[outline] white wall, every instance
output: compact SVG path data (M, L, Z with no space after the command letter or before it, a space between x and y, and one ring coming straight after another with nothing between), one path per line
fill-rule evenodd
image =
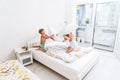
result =
M115 44L114 51L114 52L119 59L120 57L120 16L119 18L119 22L117 31Z
M44 27L50 26L55 28L57 32L58 31L61 29L61 26L59 30L58 26L63 25L65 20L65 1L63 0L0 0L0 61L6 60L9 57L14 57L14 53L13 52L14 48L19 47L25 44L26 40L30 40L31 38L37 34L39 28Z
M48 21L48 26L53 27L51 29L56 32L53 33L56 33L60 31L62 31L60 30L64 27L65 15L65 0L47 0L46 5L48 5L47 8L47 15L48 19L47 17Z
M65 19L67 24L71 23L73 19L72 20L73 16L73 3L74 5L73 0L66 0L65 8L66 6L65 11Z

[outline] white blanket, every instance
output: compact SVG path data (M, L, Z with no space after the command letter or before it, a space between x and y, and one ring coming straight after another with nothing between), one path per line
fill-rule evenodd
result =
M67 44L66 46L67 43L59 42L56 42L52 43L48 45L47 46L48 49L47 54L51 56L62 60L69 63L74 61L81 57L82 56L92 51L94 49L91 47L87 47L85 48L81 47L77 47L81 50L77 51L73 51L68 54L69 53L65 53L67 48Z
M82 56L92 51L94 49L91 47L82 47L78 46L78 48L81 50L77 51L73 51L68 54L69 53L65 53L67 49L67 48L70 44L69 41L63 42L58 41L54 41L48 40L45 45L46 49L48 49L47 54L51 56L62 60L68 63L72 62L78 59Z

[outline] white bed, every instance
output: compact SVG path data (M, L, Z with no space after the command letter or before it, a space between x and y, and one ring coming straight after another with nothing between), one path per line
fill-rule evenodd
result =
M34 59L45 65L58 73L62 75L70 80L82 80L82 79L94 66L97 62L98 60L98 55L96 50L94 50L87 54L83 56L77 60L71 63L67 63L61 60L50 56L45 53L42 52L37 50L33 50L32 52L33 52Z
M97 64L98 60L98 56L97 52L98 53L97 51L93 49L92 51L76 60L70 63L67 63L62 60L52 57L49 55L45 53L38 50L34 50L34 49L32 50L33 54L33 58L46 66L60 74L67 78L67 79L72 80L82 80L93 67ZM38 44L40 43L36 41L39 41L39 37L38 36L35 40L35 38L32 40L28 42L28 46L32 47L30 46L34 44ZM46 42L49 43L51 43L51 41Z

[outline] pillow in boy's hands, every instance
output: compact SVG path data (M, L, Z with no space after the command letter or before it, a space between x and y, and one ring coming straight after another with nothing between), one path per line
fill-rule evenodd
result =
M61 41L62 43L63 39L61 38L59 38L61 37L57 34L53 36L54 40L57 41Z

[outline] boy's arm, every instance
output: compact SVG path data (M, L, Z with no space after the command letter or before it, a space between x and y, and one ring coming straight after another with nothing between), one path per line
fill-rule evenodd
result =
M53 36L44 35L43 37L47 39L50 38L53 40L54 40Z
M50 38L48 35L43 35L43 38L47 39Z
M50 36L51 39L54 40L56 40L52 37L54 36Z

